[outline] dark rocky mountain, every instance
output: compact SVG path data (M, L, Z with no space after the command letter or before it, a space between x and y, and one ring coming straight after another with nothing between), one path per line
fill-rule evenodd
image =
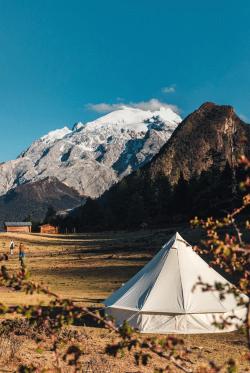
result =
M238 160L241 155L250 156L250 126L242 121L236 114L231 106L221 106L211 103L205 103L200 108L190 115L176 128L171 137L158 154L147 165L136 171L115 185L100 198L95 200L89 200L85 205L76 210L60 223L62 227L67 226L74 226L80 231L91 229L106 229L137 228L141 226L163 226L169 223L184 221L195 215L204 216L208 214L219 215L239 204L241 193L238 184L243 175L243 171L238 167Z
M243 122L236 114L232 106L220 106L209 102L203 104L200 108L186 118L176 129L170 139L146 169L150 178L154 178L161 173L167 176L171 184L177 183L182 173L185 180L189 180L193 177L199 176L202 172L210 170L212 168L218 172L223 170L227 164L234 169L241 154L250 155L250 126Z
M62 183L57 179L52 177L48 177L44 179L33 183L23 184L14 189L9 191L6 195L0 197L0 223L2 226L3 221L21 221L25 219L31 220L35 222L39 222L43 220L47 212L48 208L52 207L56 210L62 210L76 207L80 205L83 199L78 192Z

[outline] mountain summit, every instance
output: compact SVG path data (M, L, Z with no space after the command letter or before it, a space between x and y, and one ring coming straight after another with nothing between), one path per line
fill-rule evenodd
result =
M155 178L159 174L167 176L170 182L173 184L177 183L181 173L186 181L193 177L197 177L203 172L205 172L212 168L219 172L223 170L228 163L231 168L236 168L239 157L243 154L250 156L250 126L243 122L236 114L232 106L218 105L210 102L206 102L184 120L174 132L171 138L162 148L160 152L153 160L147 170L151 178Z
M71 130L67 127L50 132L36 141L16 159L0 165L0 196L5 194L18 186L43 180L48 177L54 177L83 196L97 197L126 175L150 161L153 157L167 141L176 127L182 119L169 108L162 107L159 111L148 111L127 107L123 107L91 122L85 123L76 123Z

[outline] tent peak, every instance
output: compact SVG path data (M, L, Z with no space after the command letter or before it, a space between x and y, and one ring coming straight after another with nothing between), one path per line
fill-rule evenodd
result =
M171 250L178 249L180 243L184 243L186 247L187 246L190 247L190 244L178 233L180 232L176 232L163 246L162 248L166 250L173 249Z
M180 235L178 231L176 231L175 235L176 239L183 239L181 235Z
M180 235L178 231L175 231L177 232L173 235L172 239L173 237L174 241L181 241L186 242L186 240Z

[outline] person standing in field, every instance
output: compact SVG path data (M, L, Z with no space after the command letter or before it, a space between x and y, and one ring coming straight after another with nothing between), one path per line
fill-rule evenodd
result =
M13 255L13 251L14 251L15 244L13 240L11 240L9 248L10 250L10 255Z
M25 254L24 247L23 243L20 243L19 248L19 259L21 266L24 266L24 262Z

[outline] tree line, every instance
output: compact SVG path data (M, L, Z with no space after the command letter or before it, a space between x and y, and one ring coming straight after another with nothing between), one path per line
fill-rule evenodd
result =
M242 197L242 191L239 186L240 181L244 178L244 172L242 168L232 169L227 163L224 170L220 171L213 169L194 177L187 181L181 173L177 184L172 186L167 177L163 174L159 174L153 179L148 177L148 174L139 170L115 185L99 199L89 199L84 206L79 207L64 219L59 218L55 216L49 220L60 226L62 232L66 227L69 229L74 229L78 232L101 230L136 229L149 227L154 228L164 227L170 224L179 223L186 221L192 217L197 215L200 217L211 215L218 217L223 216L229 210L238 206Z

